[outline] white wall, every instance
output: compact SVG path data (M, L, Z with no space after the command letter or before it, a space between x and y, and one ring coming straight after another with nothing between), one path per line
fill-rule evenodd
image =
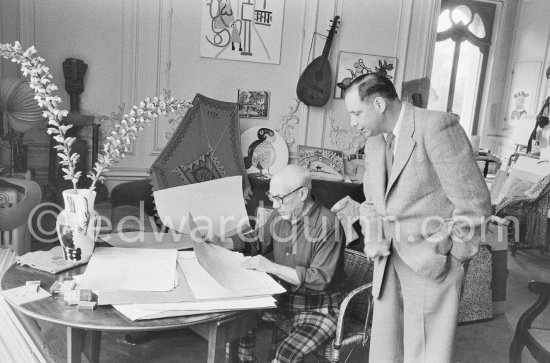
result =
M520 0L516 15L512 14L507 19L505 36L509 36L513 31L513 39L512 46L505 45L503 55L510 58L506 74L493 80L491 87L502 87L503 91L500 100L496 98L491 101L499 106L500 112L496 121L491 124L487 125L487 145L503 158L508 158L515 148L511 140L513 129L509 127L511 122L505 118L510 114L509 106L511 99L514 66L522 62L534 62L531 64L538 64L537 70L538 74L532 86L534 91L533 98L533 107L529 112L533 114L538 112L544 99L548 94L545 73L550 64L550 23L547 18L550 13L550 1L544 0ZM515 18L515 28L509 25Z
M286 0L284 17L281 62L277 65L200 58L199 50L201 1L151 0L147 1L127 0L55 0L3 0L1 10L2 42L21 40L24 46L35 45L40 56L44 57L53 74L65 107L69 108L68 96L64 90L62 63L66 58L72 57L84 60L89 65L85 81L85 90L81 97L81 113L98 116L109 115L124 103L127 109L144 97L156 95L169 88L175 98L190 99L198 92L217 99L232 101L236 99L237 89L255 89L271 91L272 100L269 118L260 120L241 119L241 131L258 124L280 129L295 103L295 87L302 70L307 66L313 31L326 35L330 20L337 14L342 15L342 24L331 50L331 62L334 73L339 50L398 57L395 83L403 81L412 0L318 0L298 1ZM308 109L302 105L294 112L289 135L295 140L290 147L291 153L295 151L298 144L337 148L331 141L331 119L344 131L349 127L349 117L343 106L343 101L331 99L325 107ZM108 173L108 185L112 186L120 181L144 177L164 144L163 136L168 127L166 118L143 131L131 153ZM29 167L33 169L39 181L45 182L47 169L48 141L43 130L38 130L31 135L32 145ZM18 75L18 69L4 60L0 76ZM324 37L316 36L312 57L320 55L325 43ZM103 130L108 131L111 125L107 123Z
M85 90L81 97L81 113L106 117L124 104L126 110L144 97L158 95L168 88L176 98L190 99L198 92L220 100L235 101L238 89L270 90L272 101L268 120L241 119L241 130L261 124L288 132L291 155L299 144L336 149L343 148L341 140L355 136L349 132L349 118L342 100L331 98L324 108L309 108L302 105L294 109L296 84L301 73L311 59L321 54L325 41L324 37L315 35L312 55L309 50L314 31L326 36L330 19L339 14L342 22L331 49L330 61L335 74L339 52L344 51L397 57L395 84L399 92L402 81L428 76L434 37L433 32L440 0L285 0L281 61L278 65L201 58L199 49L201 1L183 0L94 0L3 0L0 4L0 25L2 42L21 40L24 46L34 45L50 67L65 107L69 108L68 96L64 90L62 63L68 56L84 60L89 66L85 81ZM171 127L167 117L143 131L129 156L115 166L106 176L109 188L122 181L143 178L165 143L164 132ZM517 0L503 2L501 17L505 36L496 37L497 45L490 73L491 81L500 86L486 90L488 105L498 103L503 97L503 71L508 65L506 60ZM47 175L48 140L43 130L36 130L32 135L33 142L29 162L39 181L45 182ZM0 70L0 76L19 75L18 68L3 60ZM113 124L108 122L102 128L106 133ZM486 125L488 115L479 124Z

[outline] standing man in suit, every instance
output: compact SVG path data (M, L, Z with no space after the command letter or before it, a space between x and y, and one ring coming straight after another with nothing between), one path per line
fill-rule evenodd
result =
M361 218L365 241L365 253L374 263L373 289L374 311L369 361L374 363L391 362L451 362L464 269L463 264L478 252L482 226L485 218L491 214L489 192L474 157L468 138L454 115L414 107L400 101L393 85L387 78L377 73L357 77L347 89L345 95L346 108L351 115L351 123L366 132L364 190L366 200L361 206Z

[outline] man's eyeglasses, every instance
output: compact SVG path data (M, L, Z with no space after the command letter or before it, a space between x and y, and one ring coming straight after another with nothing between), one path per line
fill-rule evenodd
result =
M290 195L294 193L304 187L305 186L301 186L297 188L283 196L274 196L268 191L266 194L269 200L273 202L276 202L282 205L284 203L284 199Z

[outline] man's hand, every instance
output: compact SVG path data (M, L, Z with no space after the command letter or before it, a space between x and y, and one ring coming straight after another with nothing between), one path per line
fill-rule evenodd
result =
M388 256L390 255L390 245L389 241L381 241L378 243L373 243L365 244L364 251L365 254L369 260L373 260L377 258Z
M204 239L205 242L214 244L220 246L229 250L233 250L234 248L234 244L231 238L226 238L220 237L214 234L212 236L205 238Z
M258 255L241 262L240 266L247 269L251 269L263 272L271 273L275 273L275 264L263 256Z

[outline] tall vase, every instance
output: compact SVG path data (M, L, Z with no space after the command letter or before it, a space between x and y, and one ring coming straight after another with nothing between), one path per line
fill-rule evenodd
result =
M96 194L95 190L92 192L88 189L78 189L77 193L73 189L63 191L62 195L64 200L65 208L57 217L56 228L59 240L63 250L64 259L69 260L86 262L91 258L100 229L101 220L99 215L94 209L94 205Z

